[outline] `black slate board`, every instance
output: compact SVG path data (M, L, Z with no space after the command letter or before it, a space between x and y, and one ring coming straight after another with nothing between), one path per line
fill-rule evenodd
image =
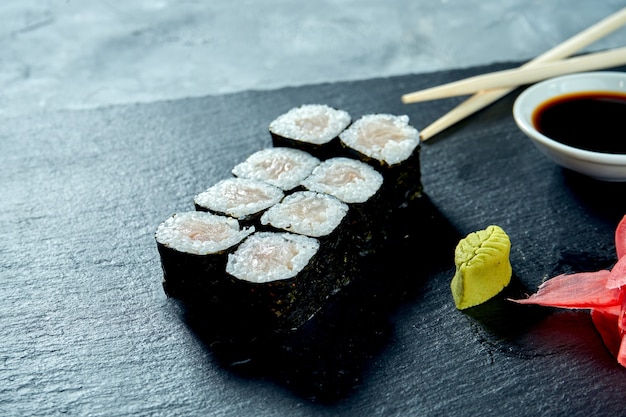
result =
M410 209L414 220L407 224L406 240L398 243L398 257L373 270L335 297L298 339L273 346L238 346L215 340L207 323L189 317L178 303L165 297L161 287L161 271L153 235L158 224L174 212L193 209L193 196L229 173L231 167L256 150L270 145L268 122L289 108L305 103L325 103L349 111L355 118L367 113L410 114L412 125L422 128L461 100L451 99L406 106L398 99L405 92L512 65L498 65L437 73L327 84L80 111L67 111L2 120L0 124L1 237L0 256L0 414L5 416L40 415L165 415L169 416L388 415L561 415L622 415L626 373L605 350L586 312L515 306L503 299L533 291L546 278L562 273L610 267L614 261L613 229L626 210L623 184L600 183L561 169L545 159L515 126L510 113L515 93L426 143L422 150L424 198ZM463 312L456 311L449 291L454 247L460 237L493 223L502 226L511 237L514 280L506 293L481 307Z

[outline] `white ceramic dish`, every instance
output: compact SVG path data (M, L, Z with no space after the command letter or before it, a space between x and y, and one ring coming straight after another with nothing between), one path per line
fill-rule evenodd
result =
M513 116L518 126L534 143L543 154L562 166L600 180L609 181L626 181L626 154L612 154L585 150L566 145L551 139L537 131L532 122L533 113L538 106L550 99L564 94L588 91L596 92L601 91L621 92L626 93L626 73L622 72L600 71L598 72L587 72L557 77L540 82L528 88L519 95L513 107Z

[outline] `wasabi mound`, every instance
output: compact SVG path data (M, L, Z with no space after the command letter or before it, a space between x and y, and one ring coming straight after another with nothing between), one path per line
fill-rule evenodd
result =
M456 271L451 283L451 290L457 309L466 309L484 303L499 293L509 284L512 273L512 268L509 260L510 248L510 240L508 236L499 226L492 225L483 230L471 233L459 242L455 250L455 259Z

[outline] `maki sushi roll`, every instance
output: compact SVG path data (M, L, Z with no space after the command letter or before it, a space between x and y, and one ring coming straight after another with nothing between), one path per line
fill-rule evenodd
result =
M381 174L368 164L355 159L344 157L336 157L321 162L305 180L301 183L307 190L329 194L348 204L363 203L371 199L379 190L383 182L383 178Z
M327 278L333 282L333 292L337 291L343 286L348 284L353 277L356 270L356 252L350 243L350 223L348 214L348 205L330 195L311 191L299 191L285 197L282 202L268 209L261 217L261 227L267 226L269 231L282 232L288 232L319 239L320 245L319 253L331 270L325 273L331 275Z
M391 166L405 161L410 158L420 143L418 130L408 124L409 120L407 115L399 116L384 114L373 114L363 116L339 136L346 146L359 152L369 158Z
M157 227L155 238L163 272L163 288L168 296L182 300L191 314L198 313L201 321L228 338L252 341L299 328L321 309L330 297L371 266L363 255L385 252L391 258L396 251L392 237L408 237L406 223L408 210L400 210L422 194L419 157L420 147L419 132L408 124L408 117L382 114L364 116L352 124L349 113L323 105L309 104L294 108L272 121L269 128L274 146L253 153L232 169L233 177L220 181L194 197L195 211L174 214ZM383 254L375 263L387 257Z
M422 194L421 176L419 155L420 149L419 131L410 125L408 116L404 115L400 116L385 114L371 114L362 117L353 123L350 127L340 134L341 143L353 153L355 157L374 166L383 175L385 182L383 189L391 210L404 206Z
M234 167L232 172L236 177L252 179L264 181L285 191L289 191L297 187L303 179L307 177L320 162L319 159L304 151L296 149L284 147L274 147L260 150L252 154L244 161Z
M321 159L325 159L332 156L336 156L341 149L338 136L351 122L351 117L348 112L319 104L307 104L292 109L278 117L270 123L269 128L274 146L281 146L293 147L304 150Z
M233 297L228 307L237 318L236 327L250 329L252 333L265 333L269 330L275 333L284 333L296 330L322 309L328 299L344 285L344 272L328 260L328 252L316 238L285 232L257 232L249 237L229 256L226 268L227 276L232 286Z
M238 247L236 251L229 255L226 267L226 272L239 279L254 283L265 283L292 278L296 276L306 267L310 260L319 251L319 243L317 239L289 233L259 232L253 235Z
M194 197L194 203L197 211L207 211L232 217L238 220L243 225L251 225L260 218L260 216L263 211L281 201L284 196L283 190L266 182L258 180L234 177L222 180L207 189L203 192Z
M381 242L385 236L384 230L385 222L381 222L378 208L381 204L381 196L380 189L383 183L383 176L369 164L355 159L343 157L335 157L324 161L314 169L310 176L301 183L307 190L329 194L348 204L350 212L350 223L351 235L360 255L364 256L372 252Z
M312 237L328 236L338 228L348 211L348 206L336 198L327 194L310 191L299 191L287 196L278 204L270 208L261 216L261 225L269 225L275 228Z
M238 310L246 325L264 329L284 330L289 331L297 328L322 307L324 301L331 293L328 287L334 285L327 280L330 275L326 273L327 266L319 257L320 242L314 238L290 233L258 232L246 239L228 258L226 270L233 287L233 293L238 294L231 306Z
M194 302L197 295L202 294L201 302L218 301L221 295L221 280L223 280L228 254L234 250L242 240L254 232L254 228L241 228L237 219L217 215L207 212L193 211L174 214L158 226L155 237L163 271L163 284L166 295L186 301Z

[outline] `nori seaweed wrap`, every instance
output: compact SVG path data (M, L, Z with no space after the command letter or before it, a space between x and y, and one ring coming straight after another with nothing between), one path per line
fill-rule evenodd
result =
M228 254L233 251L241 241L253 232L254 228L241 229L237 220L227 217L204 212L195 211L178 213L173 215L158 226L155 236L163 273L163 287L168 296L184 300L188 300L197 294L203 294L202 303L214 302L222 298L222 283Z
M354 157L368 163L376 168L384 177L383 193L389 210L407 206L412 201L421 196L423 189L421 181L420 153L421 147L419 131L410 125L408 115L398 116L386 114L372 114L363 116L352 124L349 128L340 134L340 140L345 147L351 150Z
M375 251L377 247L384 243L385 235L385 218L381 218L379 211L381 204L382 194L380 190L383 183L383 176L369 164L352 158L342 157L328 159L319 164L302 183L305 189L312 191L321 192L331 195L348 204L349 210L351 238L360 256L365 256Z
M351 123L351 117L348 112L319 104L307 104L292 109L278 117L270 123L269 128L273 145L279 147L292 147L303 150L323 160L332 157L339 156L342 150L338 135Z
M237 311L243 321L238 326L247 326L279 332L296 330L322 308L328 298L343 285L342 281L343 271L335 269L336 265L329 264L325 258L325 251L321 248L318 239L285 232L258 232L247 238L229 258L226 269L232 288L233 299L229 302L230 308Z
M261 225L267 227L269 231L289 232L316 238L320 243L320 253L329 269L326 273L331 275L333 284L332 289L333 293L349 283L354 277L356 269L356 248L352 245L349 206L331 195L309 191L299 191L285 197L282 202L268 209L261 218Z

